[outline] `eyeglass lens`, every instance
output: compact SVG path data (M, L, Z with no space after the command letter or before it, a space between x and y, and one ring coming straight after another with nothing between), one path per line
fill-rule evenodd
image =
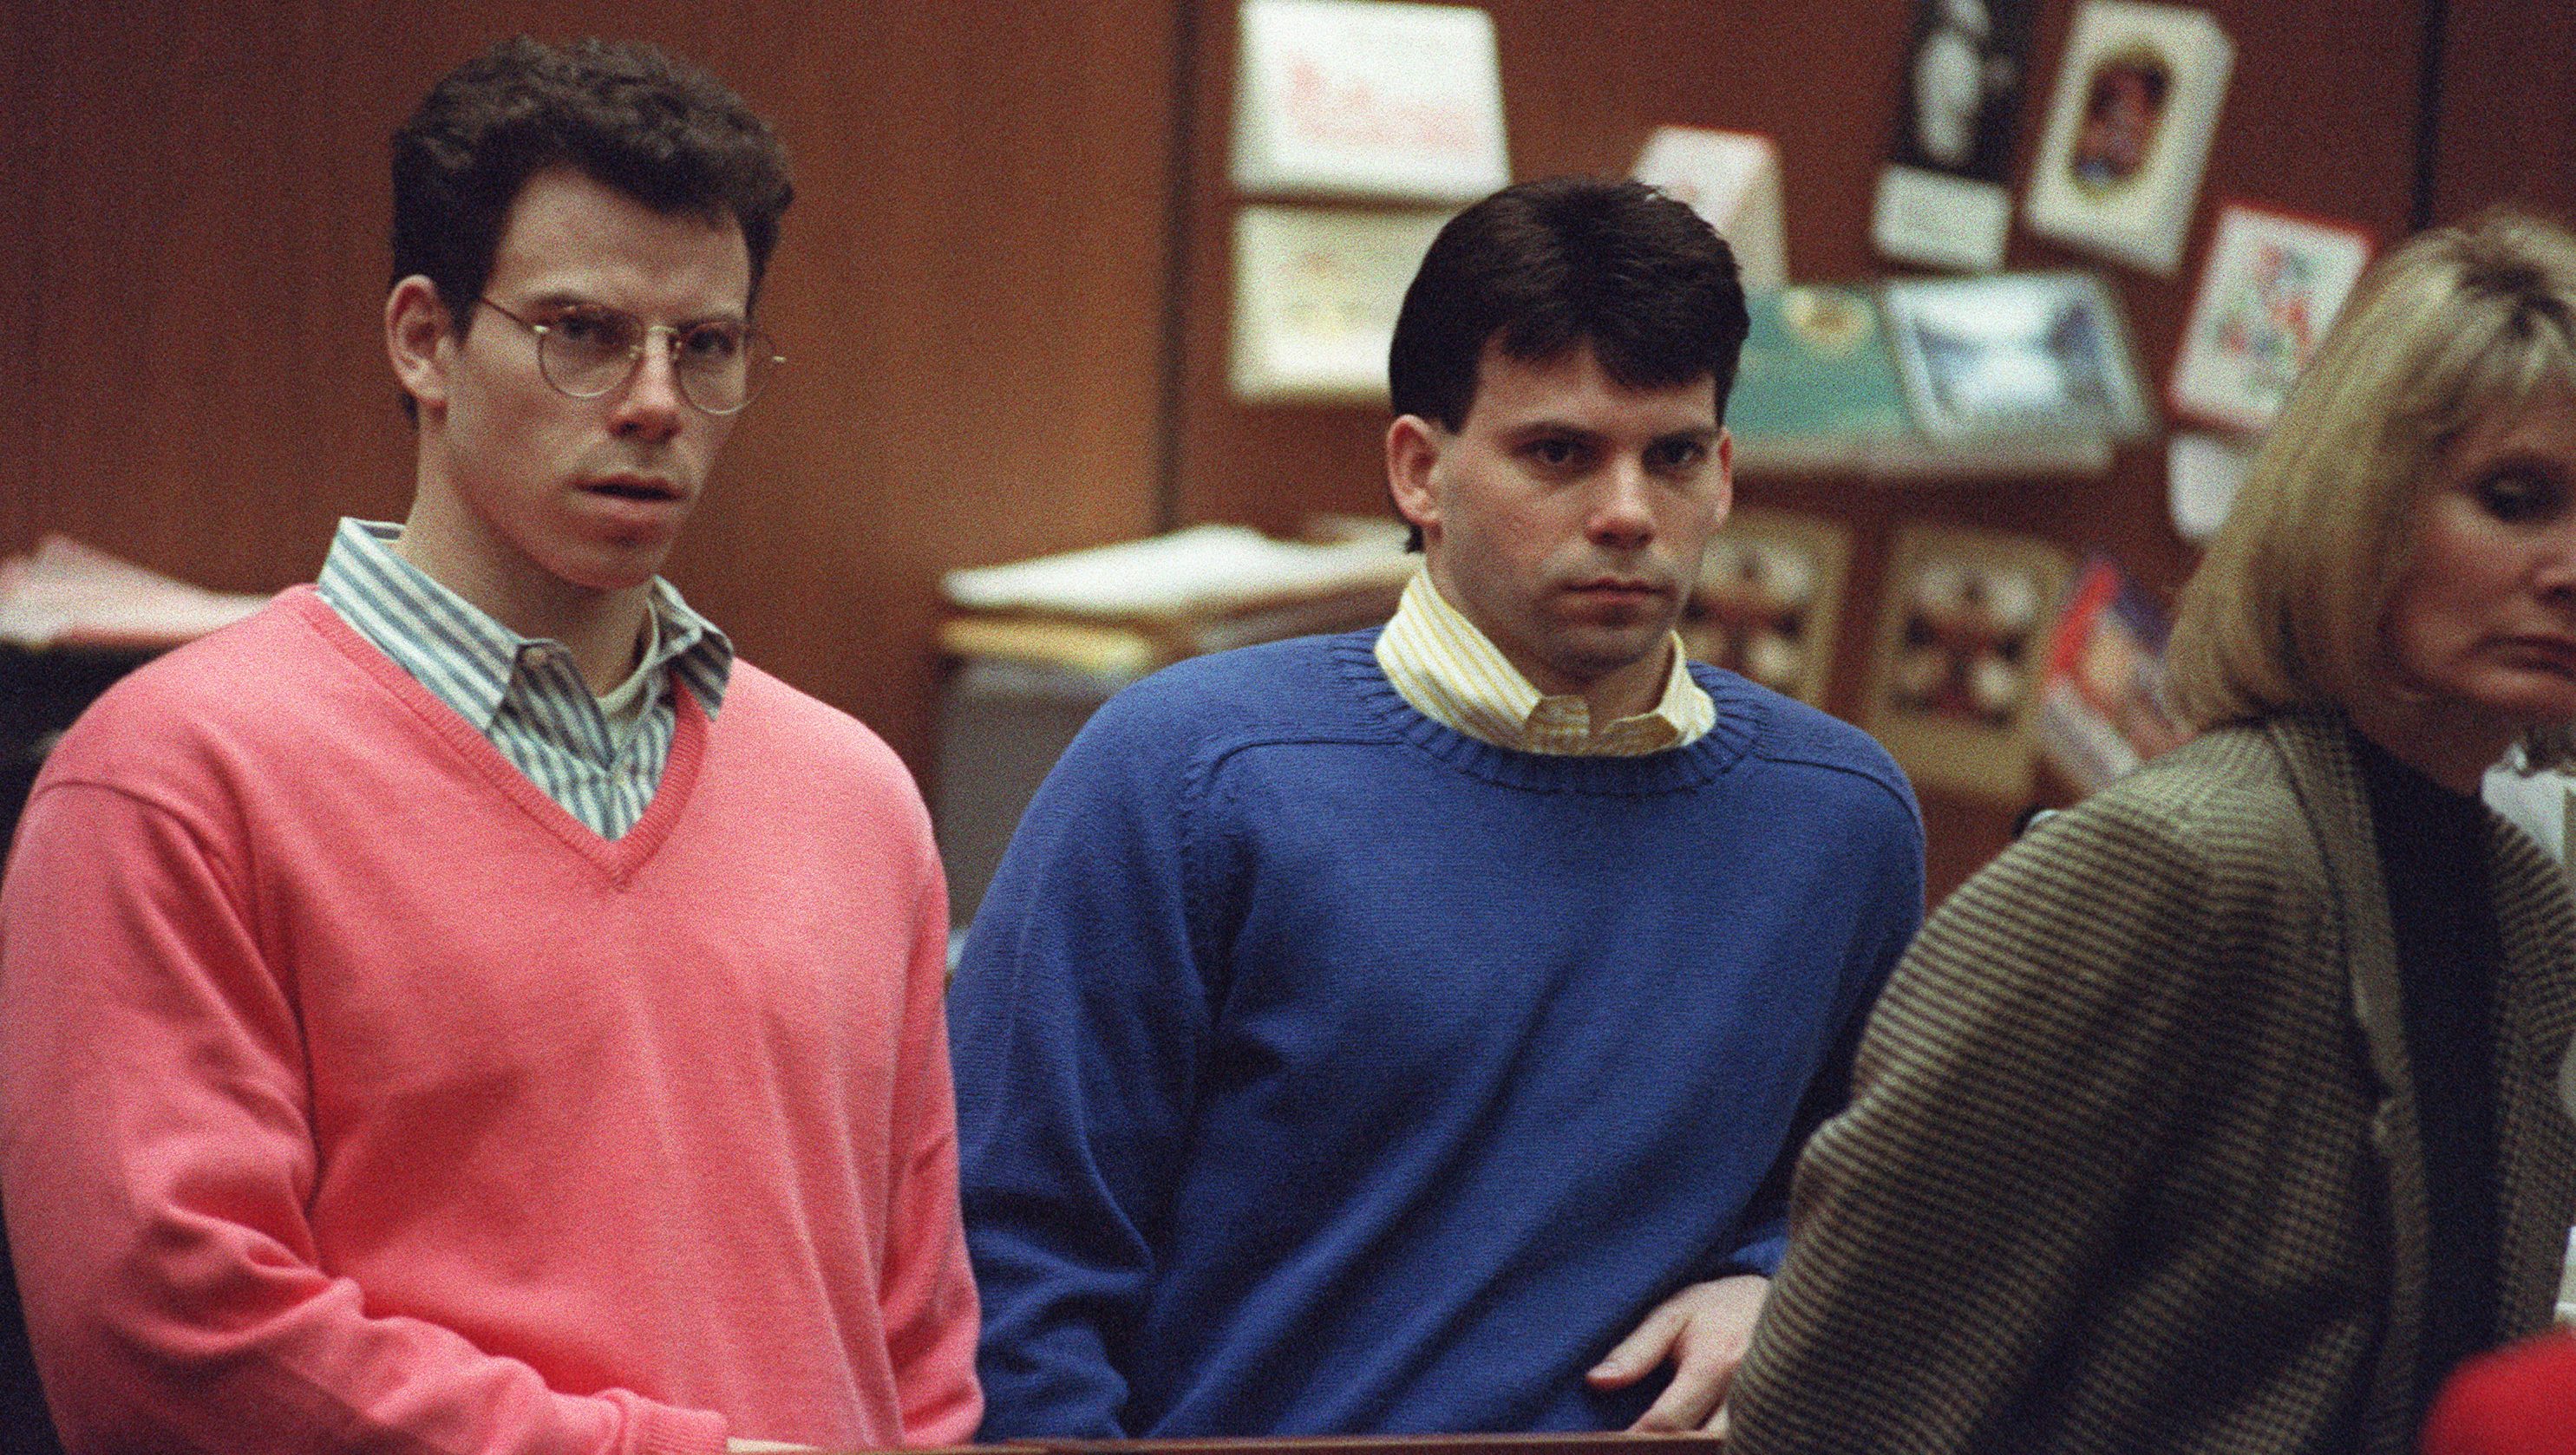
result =
M729 413L741 408L760 391L777 357L773 343L759 330L728 321L709 321L681 329L665 325L650 328L623 311L593 307L568 308L538 332L539 362L547 381L563 393L585 398L601 396L619 387L639 365L649 339L664 333L672 335L671 356L680 389L692 404L711 413Z

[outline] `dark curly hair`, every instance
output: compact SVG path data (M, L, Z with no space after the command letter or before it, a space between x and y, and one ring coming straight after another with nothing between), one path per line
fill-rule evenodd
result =
M784 150L765 122L716 77L649 44L584 39L558 49L522 36L497 43L443 76L392 139L392 279L425 274L462 330L484 288L510 209L530 176L567 165L661 213L734 217L746 242L755 297L793 191Z

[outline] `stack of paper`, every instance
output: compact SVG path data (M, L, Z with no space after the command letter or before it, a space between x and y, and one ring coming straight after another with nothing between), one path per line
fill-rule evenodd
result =
M32 554L0 560L0 640L32 648L64 646L150 650L175 646L245 617L266 603L266 596L211 592L140 567L58 535L47 535Z
M1014 657L1122 673L1146 670L1178 657L1309 632L1345 629L1384 619L1419 562L1402 549L1402 528L1378 521L1329 541L1280 541L1239 525L1204 525L1156 537L997 566L949 572L942 581L946 597L960 612L941 627L941 646L952 655Z

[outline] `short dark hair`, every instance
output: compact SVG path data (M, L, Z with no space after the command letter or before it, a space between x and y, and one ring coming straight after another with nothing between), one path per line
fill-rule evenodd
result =
M1667 388L1710 377L1721 422L1750 322L1734 256L1726 242L1690 207L1641 182L1559 176L1505 188L1457 214L1438 233L1405 295L1390 349L1389 380L1392 410L1430 420L1453 432L1463 428L1477 392L1481 360L1489 343L1514 360L1544 364L1587 344L1611 381L1630 389Z
M1392 409L1461 429L1475 397L1481 358L1489 342L1523 363L1550 362L1587 343L1611 379L1627 388L1661 388L1711 377L1721 420L1749 323L1735 258L1725 241L1692 209L1644 183L1559 176L1506 188L1462 211L1439 231L1405 296L1390 349L1389 380Z
M484 287L511 208L530 176L565 165L661 213L734 217L746 242L755 297L793 191L784 150L764 121L713 75L648 44L584 39L557 49L523 36L497 43L443 76L392 139L392 280L425 274L462 332Z

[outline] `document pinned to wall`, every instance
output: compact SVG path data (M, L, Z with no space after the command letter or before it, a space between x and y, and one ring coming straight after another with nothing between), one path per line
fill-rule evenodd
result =
M1692 207L1729 243L1738 264L1741 280L1748 290L1781 288L1788 282L1780 164L1774 140L1762 134L1665 125L1653 131L1631 174Z
M1465 203L1509 184L1496 33L1490 15L1476 7L1367 0L1246 0L1241 8L1232 179L1244 196L1346 195L1432 203Z
M1918 0L1913 44L1906 73L1906 97L1888 163L1878 178L1872 219L1873 243L1883 255L1906 262L1978 272L1993 272L2002 262L2011 209L2007 189L2036 0Z
M1230 383L1237 398L1252 403L1307 402L1382 403L1386 398L1386 370L1395 322L1409 284L1448 214L1436 211L1383 212L1256 205L1238 211L1235 229L1235 275Z
M2239 440L2199 431L2180 431L2168 440L2168 495L2171 520L2180 539L2197 544L2206 543L2223 524L2241 487L2251 461L2251 448Z
M2169 384L2168 400L2178 414L2224 428L2259 434L2276 418L2292 385L2314 356L2369 259L2373 239L2361 228L2247 203L2223 204Z

